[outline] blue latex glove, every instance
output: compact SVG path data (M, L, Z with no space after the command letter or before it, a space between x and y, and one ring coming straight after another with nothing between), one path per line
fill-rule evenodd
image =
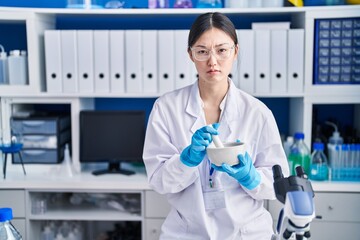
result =
M205 126L197 130L193 135L191 141L191 145L190 145L183 150L180 156L180 160L186 165L190 167L194 167L200 164L204 157L206 153L206 149L208 145L212 142L212 135L216 135L218 134L217 130L220 124L216 123L211 126Z
M238 155L239 163L239 164L232 166L229 165L225 163L223 163L221 167L217 166L213 164L212 165L213 168L219 171L225 172L238 181L241 185L250 190L254 189L256 187L260 184L261 180L261 176L260 175L254 166L251 158L247 152L246 151L245 155L241 154Z

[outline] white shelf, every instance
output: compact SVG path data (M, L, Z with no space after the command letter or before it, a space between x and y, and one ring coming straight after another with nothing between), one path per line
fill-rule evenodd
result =
M35 215L31 214L29 217L29 220L66 220L87 221L141 221L144 219L138 214L133 214L126 212L121 212L116 210L104 209L96 209L88 208L85 206L81 209L70 205L68 206L63 206L63 208L55 209L48 209L45 214L39 215Z

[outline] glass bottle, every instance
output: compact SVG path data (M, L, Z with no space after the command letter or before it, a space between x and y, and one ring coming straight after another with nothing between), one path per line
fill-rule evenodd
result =
M11 208L0 208L0 240L22 240L22 236L20 234L12 224L11 221L13 217Z
M310 177L310 179L315 180L319 180L321 181L328 180L329 176L329 174L328 161L326 156L324 153L324 144L322 143L314 143L313 146L313 152L311 156Z
M306 145L304 141L304 133L298 132L294 134L294 143L290 148L290 153L288 157L289 166L291 174L292 175L296 175L296 167L300 165L304 168L305 173L309 176L310 172L310 166L311 158L309 149Z

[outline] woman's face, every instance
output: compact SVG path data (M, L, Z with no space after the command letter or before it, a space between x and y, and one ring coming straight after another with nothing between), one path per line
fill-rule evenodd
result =
M228 75L232 69L233 62L237 58L238 50L238 46L234 45L234 41L226 33L221 30L216 28L212 28L205 32L200 37L191 48L189 52L190 58L194 62L199 75L199 80L203 82L214 83L222 81L227 81ZM210 57L206 59L208 55Z

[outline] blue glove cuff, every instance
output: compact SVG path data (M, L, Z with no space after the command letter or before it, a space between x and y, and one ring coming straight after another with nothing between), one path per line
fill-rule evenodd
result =
M191 146L189 146L185 148L180 155L180 159L182 163L189 167L194 167L200 164L200 162L192 161L190 157Z
M258 172L252 164L249 172L246 176L241 179L238 180L241 185L250 190L252 190L258 186L260 184L261 180L261 176Z

